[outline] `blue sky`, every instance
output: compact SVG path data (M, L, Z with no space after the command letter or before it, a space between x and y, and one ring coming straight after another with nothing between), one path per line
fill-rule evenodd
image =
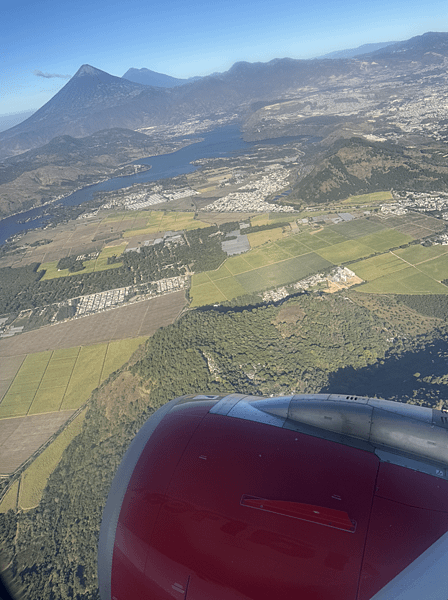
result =
M202 0L169 0L165 2L130 0L123 2L96 0L77 0L70 2L51 0L35 1L3 0L0 24L0 115L38 108L50 99L85 62L117 76L122 76L129 67L146 68L178 77L186 77L227 70L235 61L267 61L275 57L310 58L339 49L356 47L365 43L405 39L430 31L448 31L448 4L446 0L419 2L412 0L375 0L368 2L344 0L221 0L213 2Z

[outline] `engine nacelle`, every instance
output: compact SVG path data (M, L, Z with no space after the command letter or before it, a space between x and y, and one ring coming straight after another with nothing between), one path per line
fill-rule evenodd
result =
M284 600L369 600L448 531L448 431L444 412L372 398L340 395L308 395L268 398L231 394L219 396L195 395L175 399L156 411L139 431L125 455L113 481L104 512L100 534L98 575L102 600L266 600L278 597Z

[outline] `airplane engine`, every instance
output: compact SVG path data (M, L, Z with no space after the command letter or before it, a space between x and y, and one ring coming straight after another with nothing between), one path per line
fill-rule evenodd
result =
M437 410L373 398L322 394L266 398L233 394L214 396L197 394L173 399L153 414L134 438L115 476L104 511L99 540L98 574L101 600L357 600L405 598L447 598L448 579L448 416Z

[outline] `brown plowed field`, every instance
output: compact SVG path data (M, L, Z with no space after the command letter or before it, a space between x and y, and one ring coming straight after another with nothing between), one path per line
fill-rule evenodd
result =
M21 464L44 444L75 411L71 410L58 412L6 419L0 420L0 474L4 474L13 473Z
M43 351L71 347L80 345L87 346L95 343L147 335L153 335L158 328L172 323L186 304L185 293L181 291L147 300L82 318L59 324L46 326L37 330L18 335L11 338L0 340L0 357L9 357Z

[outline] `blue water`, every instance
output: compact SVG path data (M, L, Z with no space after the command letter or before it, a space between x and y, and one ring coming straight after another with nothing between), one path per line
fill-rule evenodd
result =
M210 158L225 157L234 152L244 150L254 146L255 142L246 142L242 139L240 130L237 125L228 125L200 135L204 141L193 143L175 152L167 154L139 159L135 164L151 165L151 169L134 175L112 178L100 183L85 187L58 201L57 205L71 206L78 205L91 200L96 192L112 191L131 186L132 184L159 180L193 172L199 168L189 163L202 158ZM0 244L4 243L9 237L22 231L42 227L52 220L51 204L11 216L0 221ZM271 140L263 140L262 144L283 144L300 138L278 138Z

